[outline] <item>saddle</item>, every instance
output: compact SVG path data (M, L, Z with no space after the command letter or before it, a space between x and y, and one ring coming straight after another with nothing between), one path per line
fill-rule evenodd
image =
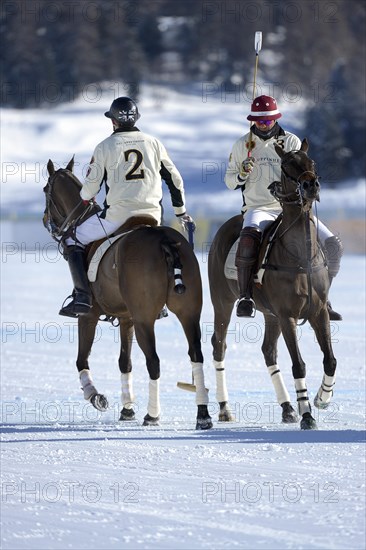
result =
M132 217L127 220L112 234L103 238L93 242L88 246L86 254L87 270L88 278L90 282L95 282L100 262L106 252L112 244L132 231L141 227L147 227L145 226L156 227L159 223L151 216L145 215L147 216L138 216Z
M270 223L265 229L262 236L260 250L255 269L254 283L257 285L261 285L265 270L265 266L269 257L275 235L282 221L282 213L280 213L276 220ZM235 262L236 254L240 238L240 235L238 237L232 246L225 261L224 272L227 279L237 280L237 269Z

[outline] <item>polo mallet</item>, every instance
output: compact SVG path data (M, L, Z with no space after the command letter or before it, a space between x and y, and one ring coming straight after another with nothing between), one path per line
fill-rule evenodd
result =
M255 60L254 78L253 83L253 91L252 104L256 96L255 95L257 74L259 58L259 51L261 50L262 46L262 32L260 31L256 31L255 34L255 38L254 42L256 55ZM251 156L252 148L252 131L251 129L252 125L252 121L250 121L250 133L249 137L248 158L252 157Z
M193 376L192 374L192 383L183 382L179 381L177 383L177 387L184 390L192 392L196 392L196 387L194 383ZM195 229L195 227L194 222L188 222L187 224L188 238L189 243L191 246L193 250L194 248L194 241L193 237ZM209 391L207 387L206 389L207 393Z

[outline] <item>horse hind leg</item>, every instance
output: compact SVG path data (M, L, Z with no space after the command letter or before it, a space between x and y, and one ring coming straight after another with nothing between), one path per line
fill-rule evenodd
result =
M277 318L270 315L264 314L265 322L265 332L262 347L262 351L267 367L268 372L275 390L277 400L282 409L282 423L295 423L299 420L296 412L292 406L290 400L290 396L285 385L281 372L277 365L277 345L278 339L281 333L281 329L280 324Z
M196 389L196 401L197 409L196 430L204 430L212 428L213 424L207 408L208 402L208 393L205 387L204 375L203 368L203 362L195 362L191 361L193 378Z
M201 331L199 321L199 313L195 314L191 312L187 312L185 307L185 310L176 310L175 312L181 324L188 342L188 353L191 361L193 381L196 388L196 402L197 408L196 429L203 430L209 429L213 426L211 417L208 411L208 394L205 385L203 366L203 358L201 346Z
M121 390L122 409L120 413L119 421L130 421L135 419L135 412L133 406L134 402L134 398L132 374L131 353L132 342L134 330L132 320L126 320L120 319L120 332L121 344L119 360L119 367L121 374Z
M146 358L146 364L149 375L149 392L147 412L144 418L143 426L159 425L160 415L160 361L156 351L154 328L154 319L150 322L135 322L135 332L137 341Z

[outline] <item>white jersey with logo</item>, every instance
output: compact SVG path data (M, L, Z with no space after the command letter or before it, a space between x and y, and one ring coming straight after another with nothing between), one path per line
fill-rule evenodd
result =
M277 143L286 152L293 150L299 150L301 146L301 141L297 136L280 128L279 136L263 140L253 133L251 137L254 144L251 155L255 158L253 170L245 178L241 180L239 174L241 164L247 158L250 134L248 133L239 139L233 146L225 176L225 183L229 189L234 189L241 188L244 201L243 211L250 209L281 210L281 206L278 202L271 194L267 187L274 181L281 180L281 159L277 154L274 147Z
M160 225L162 214L161 202L163 197L162 178L167 183L170 193L175 215L185 214L185 202L183 181L179 172L170 158L163 144L157 139L134 128L130 131L117 131L96 146L81 193L82 199L89 200L97 195L104 181L106 189L105 207L101 217L105 217L106 221L123 223L132 216L149 215L155 218Z

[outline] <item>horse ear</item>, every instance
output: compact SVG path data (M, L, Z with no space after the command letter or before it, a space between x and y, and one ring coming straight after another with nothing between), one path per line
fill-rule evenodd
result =
M305 152L306 154L309 148L309 144L307 138L304 138L302 141L300 150Z
M284 150L279 145L275 144L275 146L274 144L275 150L278 156L282 159L285 154Z
M74 165L74 154L73 156L69 162L66 167L66 169L72 172Z
M53 175L55 171L53 161L49 159L48 163L47 164L47 169L50 176L52 176Z

